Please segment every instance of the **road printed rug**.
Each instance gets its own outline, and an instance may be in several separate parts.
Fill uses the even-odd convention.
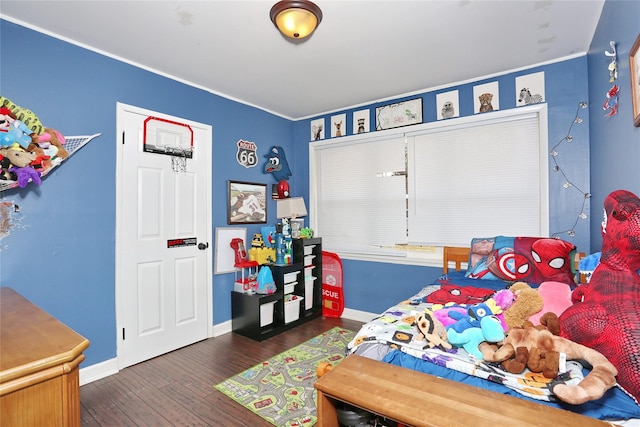
[[[313,386],[317,379],[316,368],[321,361],[326,361],[335,366],[345,358],[347,343],[353,339],[355,332],[339,327],[335,327],[305,342],[230,378],[213,387],[277,427],[309,427],[314,425],[317,419],[316,404],[316,391]]]

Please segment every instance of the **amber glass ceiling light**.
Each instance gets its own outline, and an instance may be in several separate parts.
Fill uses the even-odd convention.
[[[272,21],[283,35],[293,39],[303,39],[311,35],[322,20],[322,11],[317,5],[310,1],[303,0],[299,1],[290,1],[284,0],[277,3],[273,6],[270,12],[270,17]]]

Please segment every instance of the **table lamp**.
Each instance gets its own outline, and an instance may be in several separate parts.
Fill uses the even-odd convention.
[[[296,219],[306,216],[307,212],[304,200],[302,197],[291,197],[277,200],[277,218],[283,219],[287,219],[291,228],[291,238],[300,238],[300,231],[303,227],[304,221],[301,219]]]

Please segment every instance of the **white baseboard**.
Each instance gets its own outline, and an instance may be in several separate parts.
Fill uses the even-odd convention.
[[[109,360],[85,367],[80,369],[79,374],[79,382],[81,386],[117,373],[119,372],[117,364],[117,357]]]
[[[232,332],[232,322],[233,321],[229,320],[227,321],[213,325],[211,337],[215,337],[223,335],[227,333]]]
[[[85,385],[97,380],[101,379],[119,372],[117,361],[117,357],[109,360],[85,367],[81,368],[79,373],[80,377],[80,386]],[[341,317],[347,319],[364,322],[368,322],[379,314],[372,313],[345,308]],[[213,325],[209,330],[209,337],[215,337],[223,335],[232,331],[232,320]]]
[[[343,312],[341,317],[347,319],[351,320],[360,321],[366,323],[370,321],[375,317],[379,316],[379,313],[373,313],[356,310],[345,308]]]

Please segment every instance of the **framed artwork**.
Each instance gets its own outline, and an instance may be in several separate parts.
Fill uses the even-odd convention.
[[[331,117],[331,137],[340,137],[346,135],[346,114],[339,114]]]
[[[263,224],[267,222],[267,210],[266,206],[267,196],[267,185],[265,184],[235,181],[228,181],[228,224]]]
[[[311,136],[311,141],[315,141],[319,140],[324,139],[325,132],[324,125],[324,119],[317,119],[312,121],[310,126]]]
[[[422,123],[422,98],[417,98],[411,100],[390,104],[376,108],[376,130],[381,130]]]
[[[459,94],[458,90],[455,90],[447,92],[436,94],[437,113],[437,120],[441,120],[460,116],[459,110]]]
[[[640,127],[640,34],[639,34],[630,50],[629,56],[630,66],[631,91],[632,95],[632,102],[633,108],[632,107],[634,127]]]
[[[544,72],[539,72],[521,76],[515,78],[515,88],[516,106],[518,107],[545,102],[545,89]]]
[[[370,113],[368,109],[357,111],[353,113],[353,134],[366,133],[370,131]]]
[[[499,110],[499,85],[497,81],[485,84],[474,86],[473,90],[474,98],[474,114]]]

